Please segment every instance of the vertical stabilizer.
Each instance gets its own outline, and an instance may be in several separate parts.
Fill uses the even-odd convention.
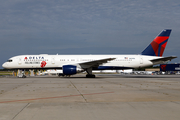
[[[171,29],[164,29],[150,44],[141,54],[143,55],[156,56],[162,56],[168,40],[171,32]]]

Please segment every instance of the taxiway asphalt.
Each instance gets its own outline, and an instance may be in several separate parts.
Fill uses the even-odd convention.
[[[55,76],[45,77],[29,77],[25,78],[7,77],[0,77],[0,120],[169,120],[171,119],[176,120],[180,120],[180,75],[158,75],[154,76],[148,75],[99,75],[95,78],[85,78],[82,74],[76,75],[70,78],[60,78]]]

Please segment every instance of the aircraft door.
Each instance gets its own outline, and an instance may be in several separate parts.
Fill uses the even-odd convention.
[[[51,60],[51,63],[54,64],[55,64],[55,57],[53,56]]]
[[[22,58],[20,57],[18,61],[18,64],[21,65],[22,63]]]
[[[140,64],[143,64],[143,57],[140,56]]]

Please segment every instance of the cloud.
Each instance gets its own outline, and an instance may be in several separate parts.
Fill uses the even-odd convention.
[[[90,49],[86,49],[86,47],[91,48],[94,54],[96,49],[98,53],[112,53],[118,51],[122,51],[122,47],[124,53],[134,53],[143,49],[149,44],[162,29],[169,28],[173,29],[171,37],[166,49],[174,51],[175,54],[180,55],[178,51],[179,49],[178,43],[180,43],[179,39],[180,27],[180,2],[177,0],[168,1],[170,0],[150,0],[146,1],[142,0],[126,0],[122,1],[116,0],[90,0],[86,1],[82,0],[78,0],[74,1],[70,0],[30,0],[7,0],[0,3],[0,31],[1,35],[0,38],[1,42],[0,47],[0,51],[7,51],[6,54],[16,55],[25,53],[27,54],[31,53],[35,54],[42,50],[45,53],[56,53],[61,50],[69,50],[69,52],[76,53],[81,51],[89,53]],[[119,48],[119,50],[115,49],[109,49],[112,48]],[[101,48],[101,50],[96,48]]]

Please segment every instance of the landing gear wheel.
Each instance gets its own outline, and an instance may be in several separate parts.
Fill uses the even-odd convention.
[[[91,74],[88,74],[87,73],[86,78],[95,78],[95,75]]]

